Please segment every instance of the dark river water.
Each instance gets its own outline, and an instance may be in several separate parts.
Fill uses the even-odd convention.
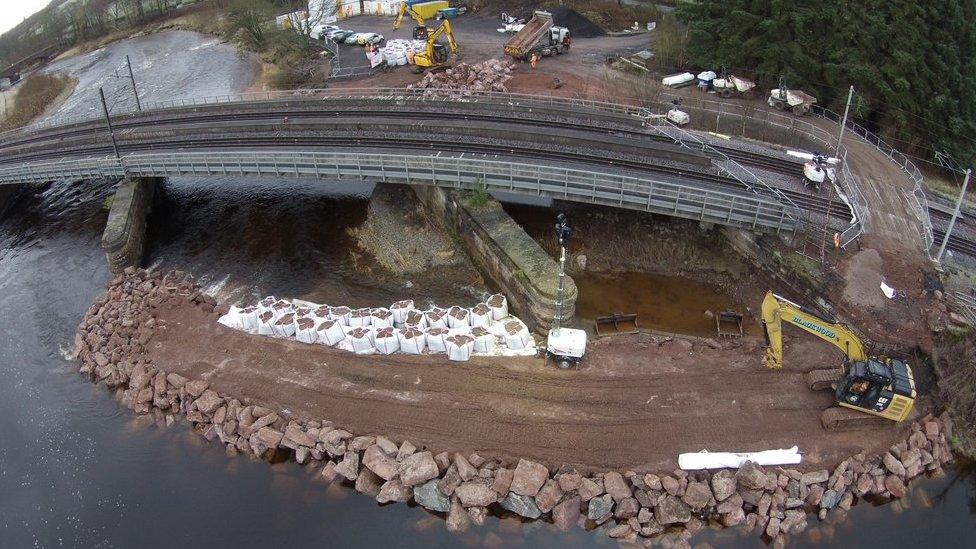
[[[110,277],[99,244],[111,183],[54,184],[23,191],[0,218],[0,380],[0,547],[175,547],[386,546],[397,547],[464,546],[521,547],[615,546],[602,532],[558,532],[546,522],[523,523],[511,517],[495,518],[459,537],[446,532],[442,518],[401,503],[382,507],[346,486],[320,484],[294,462],[270,465],[243,457],[226,458],[220,445],[207,443],[181,425],[166,430],[144,424],[116,402],[112,393],[81,378],[66,358],[77,324]],[[280,295],[330,296],[368,291],[372,297],[397,294],[397,289],[363,280],[342,250],[348,243],[344,228],[365,218],[367,200],[346,188],[344,194],[296,181],[245,182],[179,179],[168,182],[149,225],[152,241],[146,262],[162,269],[182,268],[193,273],[222,296],[232,298],[274,292]],[[844,522],[819,527],[794,540],[799,547],[825,542],[844,547],[976,546],[975,476],[955,471],[946,478],[919,483],[906,511],[890,506],[857,505]],[[691,540],[723,547],[760,547],[764,543],[754,534],[731,531],[705,531]]]

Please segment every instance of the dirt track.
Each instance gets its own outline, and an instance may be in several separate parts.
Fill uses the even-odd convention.
[[[673,470],[678,453],[688,451],[748,451],[800,445],[807,468],[835,462],[862,449],[879,449],[895,441],[898,427],[873,432],[825,433],[819,425],[819,412],[831,404],[830,394],[807,391],[802,375],[818,358],[832,363],[838,356],[817,341],[792,341],[788,369],[774,373],[759,366],[759,341],[751,340],[742,348],[713,350],[697,343],[692,351],[673,341],[658,347],[647,334],[594,342],[590,347],[587,366],[580,372],[564,372],[546,367],[537,359],[480,359],[465,363],[450,363],[443,357],[362,357],[323,347],[244,334],[225,328],[195,309],[159,310],[165,326],[154,337],[149,356],[161,370],[208,379],[218,392],[285,409],[300,417],[328,419],[357,434],[385,434],[439,451],[473,451],[504,458],[518,456],[539,459],[554,467],[568,462],[587,469]]]

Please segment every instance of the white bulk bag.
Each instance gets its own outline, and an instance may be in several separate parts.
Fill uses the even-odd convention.
[[[312,311],[312,308],[305,306],[295,306],[294,310],[296,318],[305,317],[310,315]]]
[[[445,342],[449,360],[454,361],[469,361],[474,345],[474,338],[466,335],[456,335],[445,338]]]
[[[416,310],[409,310],[405,316],[404,325],[407,327],[413,327],[423,329],[428,327],[426,315],[422,311]]]
[[[289,337],[294,336],[296,327],[294,322],[295,314],[290,312],[279,317],[273,324],[274,335],[281,337]]]
[[[512,350],[521,350],[526,348],[531,340],[531,336],[526,326],[517,320],[512,320],[504,324],[505,336],[505,342],[507,347]]]
[[[449,326],[451,328],[461,328],[470,326],[469,310],[456,306],[449,308],[447,317]]]
[[[407,313],[414,308],[414,300],[402,300],[391,305],[390,310],[393,314],[393,320],[395,324],[405,324]]]
[[[241,323],[241,329],[250,333],[256,333],[258,328],[258,317],[260,313],[257,307],[246,307],[240,311],[239,316]]]
[[[367,308],[353,310],[349,316],[349,327],[361,327],[370,326],[372,321],[371,310]]]
[[[501,294],[494,294],[486,301],[486,305],[491,309],[492,315],[492,319],[497,321],[505,318],[509,316],[507,298]]]
[[[429,328],[426,332],[426,337],[428,349],[433,353],[441,353],[446,352],[445,338],[451,333],[447,328],[439,327],[434,328]]]
[[[345,337],[344,326],[337,319],[321,321],[316,330],[317,334],[317,341],[322,344],[330,346],[334,346],[340,343]]]
[[[435,307],[425,312],[425,316],[427,321],[427,325],[431,328],[448,328],[447,313],[445,310]]]
[[[407,354],[422,354],[427,347],[426,334],[420,329],[412,327],[408,327],[398,330],[398,338],[401,351]]]
[[[480,326],[472,328],[471,332],[471,336],[474,340],[473,350],[477,353],[491,353],[494,349],[496,341],[495,335],[485,328]]]
[[[260,300],[257,306],[259,313],[267,311],[272,309],[273,305],[278,301],[276,297],[272,296],[268,296],[261,300]]]
[[[390,310],[383,308],[372,309],[371,318],[371,325],[376,329],[389,327],[393,327],[393,315]]]
[[[275,321],[275,316],[273,310],[267,310],[259,314],[257,333],[260,335],[264,335],[269,336],[274,334],[274,330],[273,326]]]
[[[483,326],[484,327],[490,326],[492,322],[492,313],[491,309],[488,305],[481,303],[472,308],[470,312],[470,325],[473,327]]]
[[[316,320],[310,317],[299,317],[294,320],[295,326],[295,337],[299,342],[310,344],[317,342]]]
[[[315,320],[317,324],[322,322],[326,320],[330,320],[334,318],[331,312],[331,306],[323,305],[318,307],[312,311],[310,316]]]
[[[388,355],[396,352],[400,350],[400,343],[395,328],[391,327],[384,327],[376,330],[374,338],[374,345],[377,351],[383,354]]]
[[[353,351],[359,354],[366,354],[375,351],[374,344],[374,333],[372,329],[365,327],[356,327],[347,331],[346,334],[351,343]]]
[[[277,319],[286,314],[294,312],[294,307],[293,309],[292,304],[284,300],[278,300],[272,305],[271,309],[274,313]]]
[[[345,326],[349,326],[350,317],[351,313],[351,309],[343,306],[337,307],[330,307],[330,313],[333,319],[337,320],[340,324]]]

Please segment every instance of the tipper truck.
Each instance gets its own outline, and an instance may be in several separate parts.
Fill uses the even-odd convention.
[[[506,54],[518,60],[528,61],[534,53],[539,57],[545,57],[563,53],[568,50],[571,44],[571,38],[569,30],[563,27],[554,26],[552,14],[544,11],[536,11],[531,19],[505,44],[504,49]]]

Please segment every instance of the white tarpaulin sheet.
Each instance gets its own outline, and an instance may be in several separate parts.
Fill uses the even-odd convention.
[[[683,453],[679,455],[678,463],[681,470],[696,470],[730,468],[740,468],[747,460],[763,466],[800,464],[802,457],[796,445],[789,449],[781,449],[756,452],[733,453],[729,452],[713,452]]]

